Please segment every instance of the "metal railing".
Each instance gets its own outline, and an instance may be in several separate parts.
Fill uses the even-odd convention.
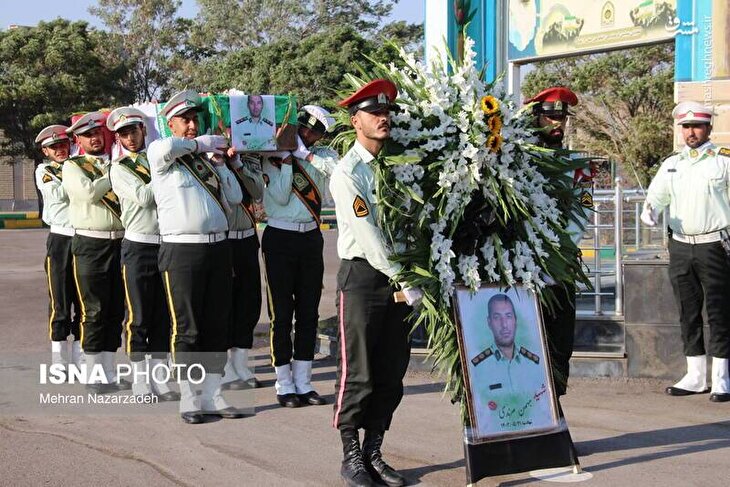
[[[651,228],[641,225],[640,216],[645,198],[643,190],[623,188],[621,178],[616,178],[614,188],[607,190],[595,190],[593,200],[594,206],[591,221],[586,227],[584,237],[580,247],[585,256],[593,252],[593,258],[583,260],[588,267],[587,274],[593,284],[593,291],[579,290],[579,297],[593,297],[592,311],[578,310],[581,317],[613,315],[619,317],[623,316],[623,258],[627,251],[634,252],[648,249],[659,250],[666,247],[667,242],[666,223],[666,214],[662,215],[661,225]],[[613,278],[613,291],[605,290],[610,284]],[[582,245],[587,241],[593,241],[591,246]],[[611,297],[613,302],[607,302]]]

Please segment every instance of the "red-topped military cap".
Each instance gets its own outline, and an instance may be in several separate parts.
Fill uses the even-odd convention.
[[[578,104],[578,97],[573,91],[566,87],[552,87],[544,90],[532,98],[525,101],[524,104],[536,103],[534,108],[537,113],[548,115],[573,115],[569,110],[569,106],[574,106]]]
[[[350,113],[354,115],[358,110],[363,110],[367,112],[375,112],[383,110],[390,110],[395,107],[394,102],[397,96],[397,89],[394,83],[386,79],[375,79],[362,87],[349,97],[339,102],[338,105],[348,109]]]

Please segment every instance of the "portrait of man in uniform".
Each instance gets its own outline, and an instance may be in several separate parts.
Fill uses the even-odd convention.
[[[277,151],[276,136],[276,125],[275,102],[274,96],[252,94],[254,95],[244,95],[230,94],[231,124],[233,143],[237,150],[244,151]]]
[[[528,289],[517,287],[505,290],[494,287],[483,287],[475,295],[465,288],[456,290],[456,307],[462,363],[466,380],[472,439],[477,440],[489,439],[505,435],[531,434],[537,431],[555,429],[558,424],[557,412],[550,376],[549,363],[537,296]]]

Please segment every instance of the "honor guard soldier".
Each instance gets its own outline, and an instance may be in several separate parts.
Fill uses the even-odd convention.
[[[110,176],[113,188],[119,199],[121,207],[121,219],[125,229],[125,234],[121,246],[122,274],[126,299],[125,348],[133,367],[132,393],[139,396],[156,394],[161,401],[179,400],[179,394],[169,389],[163,377],[165,369],[159,366],[166,361],[169,350],[170,324],[164,290],[158,266],[158,253],[160,244],[159,229],[145,142],[146,133],[145,116],[141,110],[131,107],[120,107],[111,112],[106,120],[107,128],[116,134],[117,143],[121,145],[122,155],[111,165]],[[145,355],[150,353],[151,359],[148,368]],[[150,379],[150,370],[157,374],[155,380]]]
[[[231,148],[229,154],[228,163],[239,185],[243,196],[241,202],[233,207],[229,217],[229,227],[228,238],[231,246],[233,267],[231,345],[223,379],[224,387],[232,389],[257,388],[260,384],[248,366],[249,353],[253,345],[253,333],[260,317],[261,305],[261,284],[259,260],[259,241],[256,232],[256,220],[252,203],[263,199],[264,183],[259,157],[248,154],[241,157]]]
[[[556,299],[553,308],[543,305],[542,309],[552,363],[558,376],[553,378],[556,394],[560,396],[566,393],[569,374],[570,360],[573,352],[576,316],[576,284],[572,283],[552,284],[551,289]],[[568,117],[573,114],[568,110],[579,102],[577,95],[566,87],[552,87],[525,101],[526,105],[532,103],[533,113],[535,117],[535,126],[541,130],[537,131],[540,146],[550,149],[558,150],[563,149],[564,134]],[[574,182],[576,196],[587,211],[593,208],[593,176],[590,170],[578,169],[569,173]],[[569,218],[567,229],[574,243],[578,245],[583,235],[583,229],[588,220],[586,214],[581,224]]]
[[[710,402],[730,402],[730,376],[728,370],[730,351],[730,200],[728,194],[728,183],[730,179],[730,149],[716,147],[709,139],[712,129],[712,110],[698,102],[679,102],[672,114],[680,127],[685,147],[665,160],[649,186],[641,218],[647,225],[656,226],[659,214],[665,207],[669,208],[669,274],[680,313],[681,334],[687,363],[687,372],[680,381],[666,389],[666,393],[673,396],[684,396],[707,392],[707,360],[704,342],[702,309],[704,301],[710,330],[709,350],[712,360]]]
[[[264,204],[268,218],[262,241],[271,328],[271,352],[277,378],[275,387],[279,405],[286,407],[297,407],[303,404],[322,405],[326,402],[311,386],[311,377],[324,269],[323,252],[323,239],[320,229],[320,215],[322,203],[322,190],[338,159],[336,152],[314,145],[335,122],[328,112],[320,107],[310,105],[303,108],[299,115],[298,148],[292,153],[276,153],[284,159],[268,158],[264,164],[264,177],[268,180],[264,196]],[[291,337],[293,317],[296,321],[293,345]]]
[[[44,202],[42,220],[51,227],[47,240],[47,253],[44,265],[49,289],[49,337],[51,341],[52,363],[64,363],[69,362],[80,366],[81,354],[79,323],[81,314],[76,289],[73,278],[71,244],[74,231],[69,219],[69,200],[62,183],[62,171],[63,163],[70,155],[70,140],[66,132],[68,127],[61,125],[51,125],[41,130],[35,140],[49,162],[40,164],[35,170],[35,180]],[[67,338],[71,333],[74,337],[70,355],[66,352]]]
[[[405,485],[405,479],[382,459],[381,448],[385,434],[403,394],[403,378],[407,369],[410,353],[409,326],[405,320],[412,306],[422,298],[422,292],[416,288],[402,289],[408,304],[394,302],[393,294],[397,289],[392,280],[401,267],[388,259],[391,252],[377,223],[378,204],[375,196],[376,182],[372,165],[390,134],[390,114],[397,92],[395,85],[387,80],[377,78],[338,104],[348,109],[357,140],[335,169],[331,177],[330,189],[335,202],[339,236],[337,246],[341,264],[337,278],[339,327],[338,336],[341,347],[338,359],[333,425],[340,430],[344,456],[341,473],[348,485],[369,486],[381,481],[391,486]],[[359,431],[366,430],[361,450]]]
[[[236,124],[241,124],[241,131],[247,150],[256,150],[265,149],[276,142],[274,141],[276,130],[275,123],[272,121],[262,116],[264,105],[263,97],[260,95],[249,95],[247,98],[247,105],[250,116],[235,121]]]
[[[184,423],[195,424],[203,422],[205,414],[228,418],[237,418],[245,415],[228,405],[221,394],[221,379],[229,344],[232,274],[227,215],[242,199],[240,188],[233,175],[224,164],[210,161],[206,153],[222,154],[228,145],[224,136],[198,135],[198,113],[201,103],[199,95],[190,89],[176,94],[163,106],[162,114],[166,117],[173,136],[152,142],[147,150],[162,242],[159,253],[159,267],[163,277],[172,324],[171,352],[175,364],[188,367],[180,381],[180,414]],[[189,368],[194,363],[202,365],[205,371],[200,399],[192,389],[187,374],[199,370]]]
[[[75,230],[72,245],[74,272],[82,313],[80,325],[81,346],[86,356],[87,367],[92,367],[102,363],[106,375],[107,383],[86,384],[88,389],[100,393],[130,388],[131,384],[124,380],[117,381],[114,356],[121,343],[122,323],[124,316],[124,295],[120,263],[121,240],[124,234],[118,197],[112,190],[109,175],[110,163],[107,157],[103,131],[106,115],[99,112],[90,112],[78,119],[66,132],[74,134],[77,142],[86,154],[68,158],[62,169],[63,185],[69,197],[70,205],[69,209],[70,221]]]

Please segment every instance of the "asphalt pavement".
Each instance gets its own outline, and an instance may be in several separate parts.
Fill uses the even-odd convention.
[[[342,485],[339,476],[341,449],[337,431],[331,427],[335,368],[332,358],[317,356],[313,381],[317,390],[331,401],[329,406],[284,409],[276,404],[266,333],[269,320],[263,312],[253,354],[257,375],[265,385],[254,392],[255,416],[234,420],[219,420],[200,425],[183,425],[175,412],[160,405],[132,406],[121,412],[78,413],[72,410],[14,410],[9,406],[22,383],[13,383],[13,370],[6,366],[0,388],[0,485],[17,486],[157,485],[222,486]],[[726,486],[730,481],[730,404],[710,404],[707,395],[672,399],[662,393],[666,383],[648,379],[571,378],[568,395],[561,401],[586,477],[585,486],[641,485],[646,486]],[[442,394],[443,382],[420,367],[412,367],[406,378],[405,396],[384,443],[385,459],[410,479],[412,485],[453,486],[465,484],[462,435],[457,408]],[[46,230],[1,230],[0,239],[0,360],[3,364],[50,352],[47,341],[47,294],[42,266],[45,248]],[[337,268],[336,231],[325,232],[326,277],[320,314],[323,319],[334,315],[334,278]],[[549,485],[525,473],[513,476],[486,479],[478,485]]]

